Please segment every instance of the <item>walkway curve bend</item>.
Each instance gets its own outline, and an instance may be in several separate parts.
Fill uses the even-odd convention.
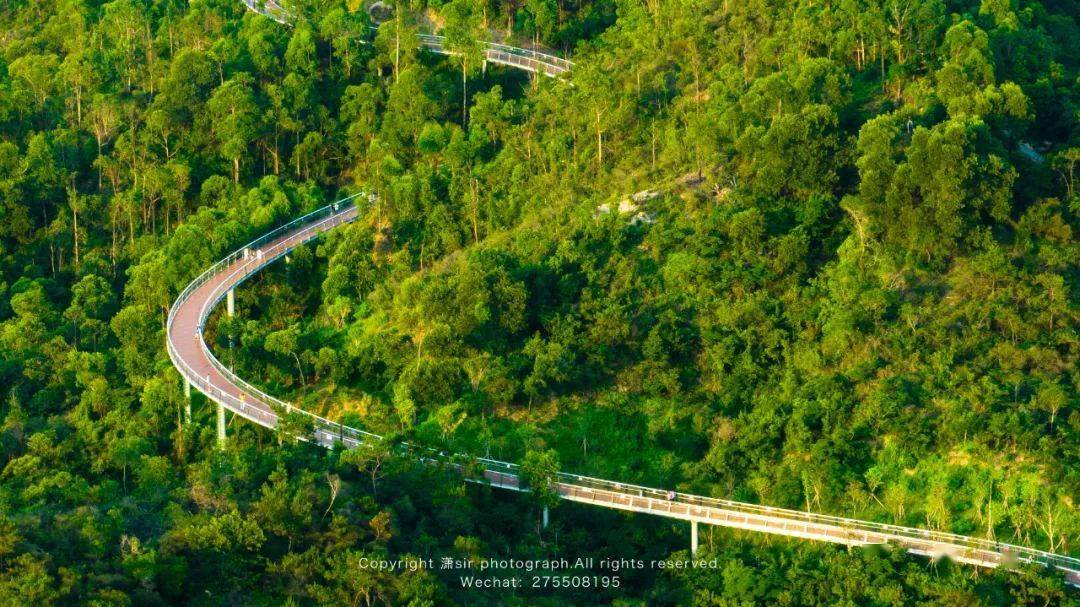
[[[1007,566],[1018,563],[1036,563],[1062,571],[1071,585],[1080,585],[1080,559],[1021,546],[941,532],[772,507],[677,492],[561,472],[552,480],[552,487],[562,499],[591,505],[684,520],[699,523],[855,546],[884,544],[896,546],[915,554],[936,558],[945,556],[959,562],[986,567]],[[203,272],[183,290],[171,308],[166,327],[166,343],[169,356],[184,380],[211,400],[240,417],[274,430],[281,414],[290,412],[310,417],[314,432],[306,439],[330,449],[339,443],[351,449],[383,438],[306,412],[259,390],[232,372],[213,355],[203,338],[203,327],[215,305],[231,290],[296,247],[360,216],[356,199],[370,201],[370,195],[356,194],[303,216],[273,230],[228,255]],[[405,444],[409,453],[425,461],[443,463],[461,472],[468,481],[514,491],[528,491],[516,463],[444,453]]]

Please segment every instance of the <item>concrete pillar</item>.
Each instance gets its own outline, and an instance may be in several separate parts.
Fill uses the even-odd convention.
[[[225,411],[224,407],[219,403],[216,404],[217,428],[217,436],[219,449],[224,449],[225,447],[226,434]]]
[[[549,508],[544,505],[542,513],[542,524],[543,528],[547,528],[549,524]]]
[[[190,424],[192,416],[191,399],[191,383],[185,378],[183,381],[185,401],[185,423]]]
[[[235,304],[234,289],[230,289],[227,293],[227,312],[229,317],[233,317],[235,314]]]
[[[692,555],[696,555],[698,551],[699,544],[698,537],[698,521],[691,521],[691,549]]]

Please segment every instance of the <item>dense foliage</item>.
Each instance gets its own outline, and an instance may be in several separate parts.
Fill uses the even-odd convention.
[[[364,557],[599,556],[659,559],[687,553],[684,525],[563,504],[546,530],[536,522],[541,496],[504,495],[466,485],[455,475],[393,455],[396,438],[525,463],[537,477],[559,469],[743,500],[937,529],[1074,553],[1080,526],[1079,364],[1080,3],[1070,0],[905,0],[775,1],[469,0],[406,3],[373,34],[357,1],[290,2],[298,23],[286,28],[229,0],[7,0],[0,13],[0,604],[525,604],[1040,605],[1077,603],[1059,575],[1046,571],[987,572],[885,553],[708,530],[702,551],[720,567],[696,572],[625,571],[621,589],[602,591],[472,591],[436,571],[378,571],[358,565]],[[196,395],[193,420],[164,348],[163,322],[175,296],[198,272],[248,238],[360,188],[379,195],[361,220],[301,249],[239,292],[237,318],[214,317],[209,330],[217,354],[245,376],[309,409],[392,437],[379,449],[329,453],[232,419],[227,450],[215,448],[211,409]],[[508,37],[573,53],[572,83],[483,65],[473,39]],[[457,55],[444,59],[419,50],[417,33],[441,28]]]

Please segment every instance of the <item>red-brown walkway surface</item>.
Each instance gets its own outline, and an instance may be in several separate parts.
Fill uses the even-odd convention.
[[[277,417],[273,407],[285,404],[260,392],[230,372],[211,354],[203,339],[202,327],[212,308],[232,289],[273,261],[299,245],[326,231],[356,218],[359,210],[350,202],[337,203],[338,210],[328,207],[309,215],[310,220],[286,227],[237,251],[196,279],[178,299],[170,313],[167,331],[167,344],[170,356],[187,381],[206,395],[240,415],[267,427],[275,427]]]

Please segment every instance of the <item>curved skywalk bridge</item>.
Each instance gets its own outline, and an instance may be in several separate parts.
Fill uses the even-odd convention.
[[[1080,585],[1080,559],[1008,544],[947,533],[830,516],[668,491],[567,473],[557,473],[552,486],[562,499],[603,507],[690,521],[692,550],[696,551],[698,523],[855,546],[889,544],[929,558],[945,556],[957,561],[989,568],[1020,563],[1035,563],[1061,570],[1072,585]],[[197,277],[178,297],[168,316],[166,341],[170,358],[186,382],[187,392],[193,386],[217,404],[218,436],[224,442],[226,410],[267,428],[276,428],[280,414],[292,413],[308,417],[314,430],[306,439],[328,448],[340,443],[352,449],[381,440],[380,436],[334,422],[294,407],[250,385],[222,364],[210,351],[201,332],[215,305],[227,298],[231,314],[234,288],[296,247],[335,227],[356,220],[359,212],[352,200],[365,195],[355,195],[299,218],[268,233],[222,259]],[[446,465],[462,473],[468,481],[514,491],[528,491],[515,463],[443,453],[411,445],[401,445],[401,451],[427,462]]]
[[[486,62],[503,65],[556,78],[564,76],[572,67],[572,62],[563,58],[534,50],[485,41],[483,43]],[[291,25],[292,17],[284,7],[275,0],[243,0],[244,4],[251,10],[267,17],[283,25]],[[419,37],[422,46],[435,53],[445,55],[456,54],[447,48],[445,36],[422,34]]]

